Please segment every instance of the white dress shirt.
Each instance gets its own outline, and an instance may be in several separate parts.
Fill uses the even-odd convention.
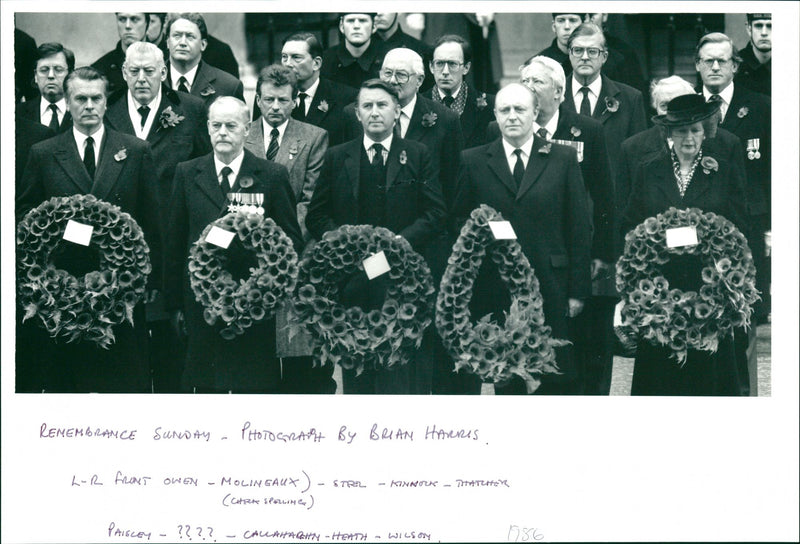
[[[183,77],[186,79],[186,86],[188,91],[191,92],[191,91],[196,74],[199,67],[199,63],[196,65],[185,74],[181,74],[174,66],[170,65],[170,80],[172,83],[173,90],[178,90],[179,82],[180,78]]]
[[[311,103],[314,97],[319,86],[320,80],[319,78],[305,91],[298,91],[303,92],[307,95],[305,99],[305,110],[304,114],[307,115],[309,111]],[[296,107],[299,107],[299,96],[296,102]]]
[[[381,144],[384,148],[382,152],[383,158],[383,163],[386,164],[386,163],[393,139],[394,134],[390,132],[390,135],[385,139],[383,141],[377,142],[364,135],[363,144],[370,162],[374,159],[375,150],[371,147],[376,143]]]
[[[53,114],[50,105],[55,103],[57,110],[57,116],[60,127],[63,122],[63,119],[66,113],[66,102],[64,97],[54,103],[49,102],[43,96],[40,100],[40,123],[46,126],[49,126]]]
[[[517,160],[517,156],[514,152],[517,148],[502,138],[502,143],[509,167],[509,171],[513,173]],[[520,156],[524,166],[527,169],[533,142],[533,136],[519,147],[522,151]]]
[[[230,164],[226,164],[219,159],[215,153],[214,158],[215,168],[219,184],[221,185],[222,181],[222,168],[229,167],[232,171],[228,176],[229,183],[232,188],[241,169],[242,162],[244,157],[244,152],[242,151],[237,157],[232,160]]]
[[[141,124],[141,115],[137,109],[142,106],[133,96],[130,90],[128,90],[128,111],[136,136],[144,141],[149,134],[154,122],[162,97],[160,87],[158,93],[154,99],[146,106],[151,108],[143,128]]]
[[[85,153],[86,139],[90,136],[93,138],[94,143],[93,145],[95,157],[95,166],[97,166],[100,155],[100,148],[104,135],[104,125],[101,123],[96,131],[90,135],[87,135],[81,132],[75,127],[73,125],[73,133],[81,161],[83,161]]]
[[[400,135],[404,139],[407,132],[417,99],[416,92],[411,100],[405,107],[401,108],[401,113],[400,117],[398,121],[400,124]]]
[[[589,96],[590,112],[594,114],[602,87],[602,77],[597,77],[592,83],[588,85],[589,89],[588,98]],[[583,98],[583,94],[580,89],[584,86],[573,75],[572,80],[572,89],[574,102],[576,111],[580,114],[581,105]]]
[[[721,97],[720,111],[721,117],[720,122],[724,121],[734,93],[734,84],[732,81],[727,87],[717,94]],[[706,101],[708,101],[714,93],[712,93],[704,84],[703,89],[703,95]]]
[[[262,116],[262,123],[264,139],[264,147],[265,155],[268,149],[271,139],[271,131],[275,128],[278,130],[278,142],[279,148],[283,142],[283,138],[286,128],[288,124],[288,118],[281,126],[275,127],[271,126]]]
[[[559,119],[559,112],[560,111],[556,110],[553,116],[544,127],[548,132],[547,137],[548,141],[552,139],[557,128]],[[543,127],[536,122],[534,122],[534,132],[538,134],[539,129]]]

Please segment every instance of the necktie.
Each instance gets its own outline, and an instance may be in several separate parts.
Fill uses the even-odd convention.
[[[277,154],[279,149],[278,141],[279,131],[275,128],[273,128],[270,133],[270,140],[266,155],[267,160],[273,160]]]
[[[401,113],[394,125],[394,135],[398,138],[402,138],[402,128],[401,123],[402,119],[405,114],[402,111]]]
[[[95,171],[96,169],[95,158],[94,145],[94,141],[92,137],[87,137],[85,141],[84,164],[89,175],[92,180],[94,180]]]
[[[141,128],[144,128],[147,118],[149,114],[150,110],[149,106],[144,105],[144,106],[139,106],[138,111],[141,116]]]
[[[513,172],[513,176],[515,180],[518,189],[521,185],[525,168],[522,159],[522,149],[515,149],[514,153],[517,157]]]
[[[298,104],[294,111],[293,117],[297,120],[304,121],[306,117],[306,109],[305,100],[308,94],[301,92],[298,95]]]
[[[48,107],[52,113],[51,119],[49,124],[49,128],[55,132],[58,132],[59,128],[59,124],[57,112],[57,106],[54,104],[50,104]]]
[[[719,94],[712,94],[709,98],[707,102],[712,103],[719,103],[719,117],[721,123],[724,120],[723,109],[724,102]]]
[[[383,154],[382,152],[384,148],[380,143],[376,143],[371,146],[375,152],[371,162],[372,166],[380,168],[384,166]]]
[[[454,97],[447,95],[442,99],[445,106],[449,108],[451,108],[454,102]]]
[[[177,90],[182,92],[189,93],[189,91],[187,85],[188,82],[185,77],[181,76],[178,81],[178,86]]]
[[[221,171],[221,175],[222,179],[220,187],[225,198],[227,198],[227,194],[231,192],[231,187],[229,179],[229,175],[232,173],[232,169],[228,166],[224,166]]]
[[[591,116],[591,108],[589,100],[589,93],[590,89],[585,86],[580,88],[580,92],[583,93],[583,98],[581,102],[580,111],[579,113],[582,115]]]
[[[548,139],[548,132],[546,128],[542,127],[541,127],[537,130],[537,134],[541,137],[546,140]]]

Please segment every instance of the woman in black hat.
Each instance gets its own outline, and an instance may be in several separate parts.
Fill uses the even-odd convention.
[[[668,103],[666,113],[652,117],[653,122],[662,128],[666,144],[658,154],[645,158],[632,175],[630,196],[622,218],[622,236],[646,219],[674,207],[680,209],[695,208],[723,216],[735,224],[740,231],[745,232],[745,206],[744,173],[727,160],[704,152],[703,143],[706,137],[714,134],[718,123],[719,102],[706,102],[701,95],[690,94],[676,97]],[[643,341],[638,343],[631,395],[739,395],[739,385],[731,335],[720,339],[717,353],[689,350],[685,364],[678,365],[667,347],[655,346]],[[672,287],[687,291],[700,289],[702,264],[696,256],[686,255],[673,257],[661,270]]]

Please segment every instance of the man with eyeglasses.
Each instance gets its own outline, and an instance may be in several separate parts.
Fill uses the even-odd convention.
[[[149,21],[149,13],[137,13],[117,12],[115,15],[118,34],[120,38],[114,49],[105,54],[95,61],[92,66],[104,74],[109,83],[108,95],[111,95],[119,89],[125,88],[126,84],[122,72],[122,65],[125,59],[125,52],[132,43],[146,40]]]
[[[768,261],[766,255],[765,234],[771,230],[771,105],[769,97],[750,90],[734,82],[734,77],[741,63],[741,59],[731,39],[723,33],[711,33],[702,37],[698,43],[695,55],[696,68],[702,80],[702,88],[698,89],[708,101],[720,101],[721,127],[735,134],[742,141],[746,176],[746,192],[748,219],[750,232],[746,233],[756,268],[756,286],[761,293],[762,301],[755,306],[754,323],[765,323],[770,310]],[[742,338],[742,331],[736,331],[735,336],[736,350],[741,354],[746,348],[746,342]],[[755,340],[755,327],[751,327],[750,342]],[[739,364],[740,373],[745,374],[744,364]],[[750,361],[752,375],[754,361]],[[746,377],[741,382],[747,383]]]
[[[347,139],[344,128],[347,124],[344,117],[343,108],[354,101],[357,94],[357,90],[321,76],[323,49],[319,40],[314,34],[307,32],[298,32],[288,36],[283,43],[281,54],[281,63],[293,71],[297,80],[297,97],[291,114],[294,119],[322,128],[328,132],[328,144],[332,146],[344,143]],[[256,105],[254,119],[260,117],[261,111]]]
[[[471,71],[472,49],[468,41],[460,36],[451,34],[440,37],[434,46],[433,57],[430,66],[436,84],[429,95],[435,102],[439,102],[451,109],[459,115],[461,127],[465,142],[464,147],[469,148],[484,144],[487,140],[486,131],[488,124],[493,121],[494,95],[481,92],[466,82],[465,76]]]
[[[340,40],[338,44],[329,48],[324,52],[321,72],[321,76],[351,87],[358,88],[362,82],[368,79],[377,77],[385,50],[380,39],[374,39],[373,35],[375,31],[375,13],[342,13],[339,18]]]
[[[406,239],[417,252],[425,254],[426,248],[441,230],[445,211],[433,158],[429,148],[411,139],[398,136],[393,129],[402,109],[395,85],[374,78],[363,83],[358,95],[355,115],[362,129],[351,141],[328,149],[306,218],[307,227],[314,237],[321,238],[326,232],[347,224],[365,224],[383,227]],[[415,361],[389,370],[365,368],[359,375],[354,369],[343,370],[344,394],[399,394],[420,393],[418,384],[422,370]],[[369,281],[362,270],[350,277],[341,290],[342,302],[350,306],[359,306],[365,311],[381,307],[387,286],[384,275]]]
[[[326,131],[313,125],[296,120],[292,116],[298,92],[298,85],[295,73],[291,68],[278,64],[266,67],[261,72],[257,83],[255,102],[261,113],[260,119],[254,121],[245,142],[245,148],[257,156],[283,165],[289,170],[289,180],[295,201],[297,218],[305,244],[309,242],[311,237],[305,223],[308,206],[318,179],[328,147],[328,135]],[[288,311],[282,308],[276,316],[277,334],[277,355],[280,359],[282,371],[282,392],[293,394],[335,393],[336,385],[332,377],[334,364],[314,367],[311,338],[301,333],[290,338],[287,328]]]
[[[545,323],[551,327],[553,338],[568,339],[571,320],[582,312],[585,299],[591,294],[590,266],[591,226],[586,192],[575,149],[551,143],[534,132],[539,107],[537,95],[521,83],[511,83],[497,93],[494,112],[502,136],[493,142],[463,151],[453,212],[456,227],[460,227],[473,210],[483,203],[491,206],[510,222],[525,255],[535,270],[544,304]],[[487,258],[474,286],[470,309],[475,320],[490,312],[499,321],[510,306],[510,295]],[[561,374],[543,376],[536,394],[582,394],[582,384],[571,345],[556,349],[556,358]],[[526,394],[526,387],[521,379],[515,378],[506,386],[495,386],[496,394]]]
[[[735,81],[745,87],[771,97],[771,53],[772,49],[771,28],[771,13],[747,13],[746,18],[746,31],[749,38],[748,44],[740,50],[741,63],[735,77]]]
[[[55,133],[63,132],[71,128],[72,122],[64,96],[63,82],[69,72],[74,69],[75,59],[73,52],[59,43],[43,43],[37,49],[37,58],[34,70],[34,80],[40,95],[40,100],[31,100],[17,105],[17,116],[34,121],[48,127]]]
[[[204,308],[195,298],[189,285],[186,269],[189,250],[210,223],[226,214],[232,193],[249,193],[262,201],[263,215],[272,219],[291,240],[298,254],[302,251],[303,243],[286,167],[276,162],[259,158],[244,148],[250,125],[250,113],[245,103],[233,97],[220,96],[208,108],[207,129],[214,152],[177,165],[165,236],[165,286],[168,308],[172,313],[173,324],[177,327],[184,321],[187,338],[187,353],[181,386],[185,393],[278,393],[280,389],[280,367],[276,352],[275,319],[261,319],[232,339],[226,340],[221,334],[218,326],[208,325],[203,316]],[[226,248],[227,270],[247,275],[251,255],[235,241]]]
[[[218,96],[232,96],[244,101],[244,89],[241,81],[228,73],[209,64],[202,59],[208,43],[208,32],[204,17],[199,13],[182,13],[169,20],[166,30],[166,37],[169,54],[169,64],[167,72],[167,85],[174,90],[188,93],[204,100],[208,107]]]
[[[400,47],[405,47],[411,49],[419,54],[423,59],[426,68],[425,77],[420,91],[425,92],[431,88],[433,84],[433,77],[429,70],[428,65],[432,57],[433,49],[430,45],[407,34],[403,30],[400,24],[399,13],[376,13],[375,20],[376,35],[382,40],[385,51]]]

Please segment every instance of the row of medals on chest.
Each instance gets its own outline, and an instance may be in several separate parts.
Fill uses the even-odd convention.
[[[265,213],[263,208],[264,198],[264,193],[227,193],[227,197],[229,203],[227,208],[229,212],[243,212],[261,215]]]

